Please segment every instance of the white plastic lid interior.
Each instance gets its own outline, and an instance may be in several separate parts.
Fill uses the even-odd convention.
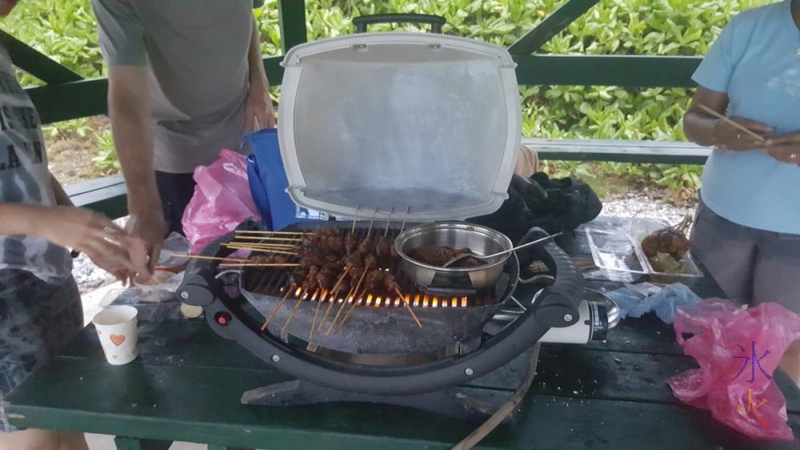
[[[393,210],[392,217],[401,218],[408,207],[410,220],[462,219],[495,212],[507,197],[507,189],[512,174],[520,138],[520,105],[513,63],[504,49],[464,39],[436,35],[404,34],[360,35],[308,44],[287,55],[279,132],[283,159],[290,185],[288,192],[297,204],[341,216],[353,216],[357,207],[359,217],[369,218],[377,208],[376,217],[384,218]]]

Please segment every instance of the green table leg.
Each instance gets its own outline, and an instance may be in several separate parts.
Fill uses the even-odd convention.
[[[172,444],[172,441],[168,441],[123,437],[117,436],[119,437],[115,437],[115,443],[118,450],[168,450]]]

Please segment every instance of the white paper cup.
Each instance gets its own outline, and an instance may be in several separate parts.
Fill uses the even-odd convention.
[[[138,334],[137,329],[137,309],[131,306],[123,305],[108,307],[96,315],[93,320],[103,351],[108,362],[113,365],[124,365],[136,359]]]

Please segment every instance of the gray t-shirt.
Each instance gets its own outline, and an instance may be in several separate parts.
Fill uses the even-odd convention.
[[[0,202],[17,203],[51,206],[56,204],[41,132],[39,117],[30,99],[18,83],[14,75],[10,58],[4,50],[0,49]],[[18,269],[28,271],[45,281],[51,282],[68,277],[72,271],[71,259],[66,249],[52,244],[42,239],[28,236],[10,236],[0,235],[0,269]]]
[[[252,8],[262,1],[244,0],[91,0],[99,27],[101,50],[108,65],[148,65],[154,121],[154,165],[156,170],[171,173],[191,173],[198,165],[206,165],[216,160],[221,148],[238,149],[245,125],[245,101],[249,85],[247,57],[253,24]]]

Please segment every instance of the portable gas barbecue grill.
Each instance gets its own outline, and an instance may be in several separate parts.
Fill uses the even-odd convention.
[[[456,37],[428,34],[387,33],[330,39],[295,47],[286,55],[279,129],[281,151],[290,186],[287,191],[296,204],[344,218],[360,215],[363,220],[296,224],[281,231],[294,232],[341,228],[360,237],[388,222],[389,237],[396,237],[400,227],[436,221],[461,220],[495,212],[506,198],[520,137],[520,107],[513,61],[505,49]],[[468,283],[420,287],[407,281],[399,270],[391,267],[405,298],[392,291],[365,292],[356,298],[317,289],[312,292],[291,284],[286,270],[258,267],[243,267],[234,293],[226,289],[226,275],[213,260],[194,260],[188,269],[178,294],[188,303],[203,306],[211,329],[299,380],[245,392],[243,403],[285,405],[333,401],[363,401],[405,405],[451,414],[487,412],[491,405],[466,397],[453,387],[489,373],[527,351],[535,342],[574,330],[569,340],[586,342],[614,325],[614,312],[601,303],[584,301],[583,279],[568,256],[553,242],[534,249],[529,259],[544,262],[552,276],[550,285],[534,293],[530,287],[520,287],[520,264],[515,254],[505,262],[497,283],[478,289]],[[232,232],[203,249],[203,256],[225,256],[234,250],[222,246],[236,236]],[[334,329],[318,319],[331,305],[333,312],[344,311],[346,324]],[[535,299],[526,309],[510,308],[516,288]],[[240,230],[257,230],[260,224],[251,221],[241,224]],[[420,329],[409,314],[409,307],[421,323]]]

